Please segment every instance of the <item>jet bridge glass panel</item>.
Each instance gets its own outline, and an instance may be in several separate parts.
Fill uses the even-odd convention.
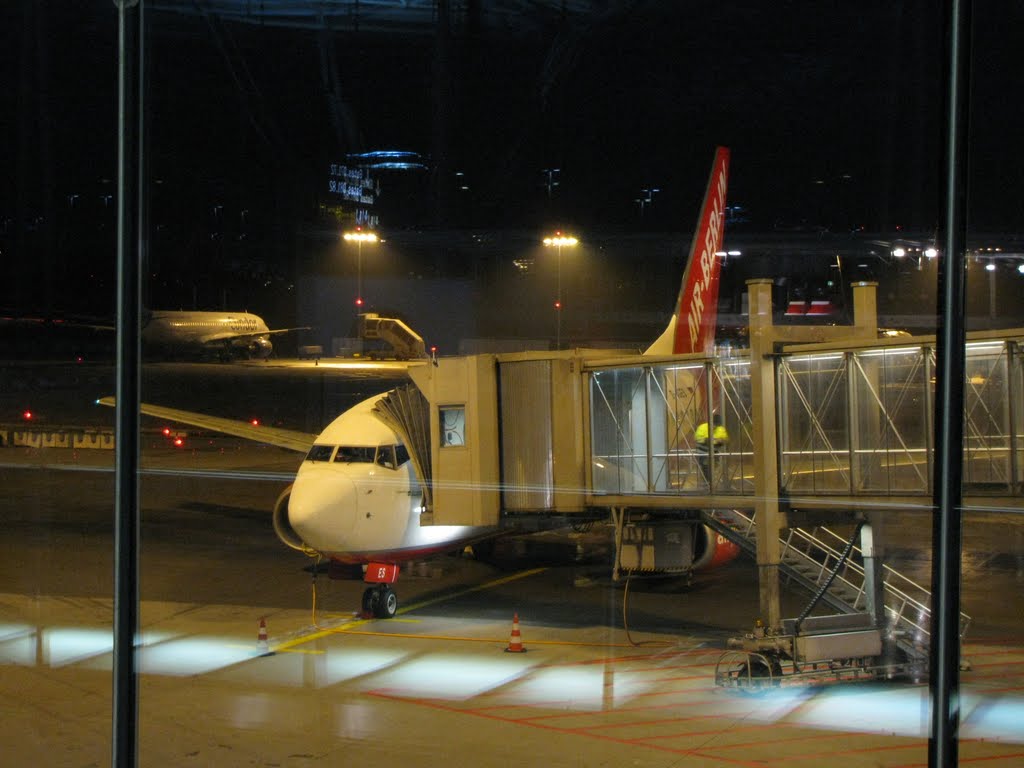
[[[594,493],[626,494],[647,492],[648,487],[649,467],[646,436],[647,422],[646,370],[642,368],[627,368],[595,372],[591,379],[591,431]]]
[[[1014,487],[1017,494],[1024,494],[1024,357],[1019,343],[1008,344],[1008,362],[1010,391],[1009,406],[1013,430],[1011,459]]]
[[[1019,474],[1015,476],[1012,450],[1013,430],[1010,381],[1010,345],[1002,341],[967,345],[966,354],[964,399],[965,414],[964,429],[964,458],[963,473],[965,489],[971,492],[995,491],[1002,492],[1009,490],[1019,481]]]
[[[778,405],[780,460],[780,486],[784,491],[809,493],[848,492],[850,485],[851,463],[848,420],[849,408],[849,392],[846,359],[842,353],[797,355],[779,360]]]
[[[851,481],[854,492],[893,494],[912,492],[923,495],[931,490],[930,448],[932,413],[929,372],[932,368],[932,349],[921,347],[907,347],[857,351],[848,356],[850,387],[850,415],[849,422],[852,466]]]
[[[594,371],[590,377],[591,437],[594,494],[666,494],[753,493],[751,478],[752,456],[749,362],[743,361],[675,363]],[[702,424],[711,439],[697,440]],[[715,428],[712,418],[717,415],[722,423]]]
[[[931,494],[934,478],[933,454],[935,375],[935,348],[930,346],[876,348],[843,352],[796,355],[780,358],[778,396],[780,468],[780,490],[789,493],[924,495]],[[964,391],[964,484],[966,493],[1021,493],[1021,366],[1015,342],[999,341],[967,343]]]

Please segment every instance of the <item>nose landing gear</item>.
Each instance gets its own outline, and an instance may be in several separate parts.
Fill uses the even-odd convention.
[[[381,583],[367,588],[364,592],[362,598],[362,609],[364,616],[370,616],[378,618],[391,618],[396,615],[398,604],[397,596],[389,585]]]

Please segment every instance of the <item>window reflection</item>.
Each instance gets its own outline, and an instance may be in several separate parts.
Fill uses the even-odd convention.
[[[763,615],[753,554],[706,578],[694,572],[614,584],[611,497],[630,497],[644,521],[674,514],[687,498],[729,496],[750,533],[768,465],[779,463],[775,500],[789,532],[843,512],[839,550],[863,517],[875,523],[877,552],[920,585],[930,583],[932,515],[927,499],[940,475],[934,443],[938,269],[954,256],[941,252],[942,14],[930,4],[728,4],[544,2],[145,2],[146,27],[140,256],[145,310],[255,312],[274,329],[272,355],[265,339],[210,339],[196,358],[146,357],[140,370],[143,402],[291,434],[301,447],[290,452],[200,423],[179,448],[161,435],[166,419],[145,415],[140,441],[141,763],[231,762],[246,753],[277,763],[346,746],[389,759],[424,753],[440,729],[474,734],[471,752],[485,762],[508,758],[509,734],[537,734],[533,763],[564,761],[564,733],[609,763],[663,756],[758,761],[765,731],[803,761],[842,760],[853,737],[867,754],[924,762],[926,690],[908,682],[859,690],[782,688],[756,701],[710,694],[718,646]],[[0,130],[0,537],[3,547],[0,665],[17,697],[4,750],[14,764],[95,764],[109,760],[115,413],[94,403],[116,393],[118,283],[117,4],[16,1],[0,5],[0,68],[8,99]],[[974,3],[965,321],[972,336],[964,382],[963,611],[971,615],[960,749],[966,761],[1017,758],[1024,474],[1022,155],[1015,84],[1024,20],[1019,4]],[[272,537],[299,465],[315,474],[384,476],[385,483],[349,494],[356,534],[390,515],[437,533],[430,502],[410,513],[408,483],[442,486],[453,472],[475,472],[501,508],[489,509],[462,483],[458,514],[469,525],[494,515],[507,538],[473,542],[480,559],[435,557],[402,561],[403,615],[386,630],[348,615],[364,594],[360,565],[311,552],[295,530],[290,550]],[[623,362],[659,334],[678,296],[680,259],[692,242],[693,181],[718,143],[733,148],[715,353],[705,361]],[[310,444],[333,418],[355,403],[409,381],[405,364],[430,366],[469,353],[521,355],[521,380],[500,382],[481,413],[456,391],[430,401],[441,438],[428,446],[419,431],[380,436],[370,421],[354,445]],[[763,310],[786,332],[825,328],[813,349],[768,348],[778,405],[770,414],[752,401],[751,314]],[[854,322],[853,284],[876,281],[880,343],[826,350],[831,331]],[[604,349],[617,361],[587,370],[577,397],[547,398],[549,388],[586,348]],[[718,411],[729,443],[702,457],[694,433]],[[580,234],[580,245],[552,260],[537,236],[560,228]],[[367,312],[403,323],[400,336],[373,339],[358,329]],[[512,613],[519,612],[527,655],[502,654]],[[340,234],[360,227],[381,233],[373,248],[347,248]],[[752,310],[746,280],[770,280],[770,304]],[[570,401],[586,427],[569,447],[561,442]],[[705,719],[695,740],[677,717],[691,710]],[[558,503],[564,516],[552,533],[538,513]],[[459,383],[475,387],[488,363],[462,371]],[[783,582],[784,604],[803,603],[804,593]],[[414,713],[403,730],[389,727],[397,710]],[[776,440],[766,452],[760,431],[771,422]],[[208,324],[186,319],[181,328],[199,335]],[[343,525],[329,504],[325,525]]]

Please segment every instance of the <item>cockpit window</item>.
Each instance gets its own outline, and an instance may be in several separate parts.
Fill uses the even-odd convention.
[[[395,469],[397,466],[395,459],[394,445],[380,445],[377,450],[376,463],[381,466],[390,469]]]
[[[344,446],[340,446],[334,459],[336,462],[353,463],[373,463],[375,459],[376,448],[372,447]]]
[[[395,447],[397,466],[401,466],[411,459],[408,450],[404,444],[399,444]]]
[[[334,451],[334,446],[326,445],[313,445],[306,456],[306,460],[311,461],[330,461],[332,452]]]

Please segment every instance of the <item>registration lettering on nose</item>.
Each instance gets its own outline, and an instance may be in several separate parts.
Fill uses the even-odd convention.
[[[370,583],[379,583],[390,584],[396,582],[399,574],[399,568],[397,564],[370,563],[367,567],[363,582]]]

